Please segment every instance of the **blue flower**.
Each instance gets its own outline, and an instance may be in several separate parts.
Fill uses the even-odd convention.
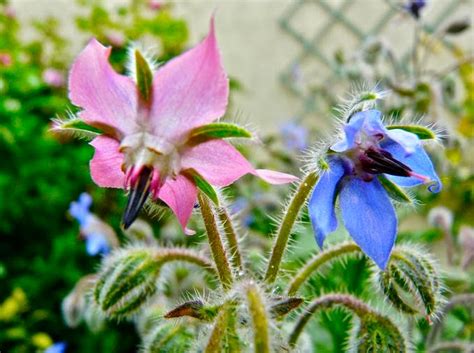
[[[309,211],[317,242],[321,248],[327,235],[336,230],[338,224],[335,212],[335,203],[338,198],[345,227],[353,239],[368,256],[382,269],[386,267],[397,233],[397,222],[395,210],[386,191],[378,179],[378,175],[383,175],[399,186],[409,187],[421,184],[430,184],[429,191],[438,192],[441,188],[441,183],[417,135],[400,129],[386,129],[381,120],[381,113],[376,110],[368,110],[354,114],[344,128],[344,136],[330,148],[326,158],[327,168],[322,173],[309,202]]]
[[[59,343],[55,343],[46,349],[44,353],[64,353],[66,352],[67,344],[64,342],[57,342]]]
[[[303,150],[307,147],[308,131],[305,127],[295,122],[291,121],[281,125],[280,132],[282,136],[285,147],[292,151],[299,151]]]
[[[409,3],[404,6],[405,10],[406,10],[412,14],[416,19],[419,19],[421,14],[421,10],[426,6],[426,0],[410,0]]]
[[[78,221],[81,226],[85,226],[88,222],[91,215],[90,208],[92,204],[92,198],[89,194],[84,192],[79,197],[78,201],[71,202],[69,210],[69,213]]]
[[[102,232],[98,231],[101,222],[94,214],[89,211],[92,204],[92,199],[90,195],[86,193],[82,193],[77,201],[71,202],[69,212],[79,223],[81,233],[85,240],[86,244],[86,250],[89,255],[94,256],[100,254],[108,254],[110,251],[110,245],[108,239]]]

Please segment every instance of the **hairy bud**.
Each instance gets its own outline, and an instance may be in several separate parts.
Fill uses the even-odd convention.
[[[406,341],[392,321],[390,321],[387,317],[367,315],[363,318],[360,323],[355,332],[355,336],[352,338],[355,342],[354,348],[358,353],[377,352],[399,353],[408,352]]]
[[[76,286],[74,288],[64,299],[62,303],[62,309],[63,317],[68,327],[74,328],[78,326],[83,320],[85,315],[88,308],[88,300],[89,302],[88,294],[89,290],[93,287],[95,279],[95,275],[87,275],[77,282]]]
[[[176,325],[176,323],[168,323],[163,321],[156,324],[156,327],[145,337],[143,353],[157,353],[180,352],[189,352],[191,349],[191,344],[193,343],[194,335],[192,331],[186,325]]]
[[[144,248],[130,248],[125,250],[116,252],[106,259],[99,274],[99,278],[96,284],[94,292],[94,298],[99,307],[108,317],[117,318],[129,316],[135,313],[156,291],[156,280],[159,274],[160,269],[160,265],[155,259],[152,251]]]
[[[394,250],[390,261],[385,271],[378,270],[376,276],[376,280],[386,298],[394,307],[403,312],[412,315],[421,314],[426,315],[428,320],[432,317],[436,315],[441,305],[444,301],[441,292],[440,276],[433,261],[429,255],[423,252],[412,248],[404,247],[399,247]]]

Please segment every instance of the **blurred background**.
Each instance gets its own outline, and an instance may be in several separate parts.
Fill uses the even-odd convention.
[[[439,127],[444,138],[430,150],[444,184],[444,191],[438,196],[419,191],[420,204],[416,211],[400,209],[401,225],[400,239],[424,244],[438,255],[445,271],[450,291],[457,293],[473,292],[474,229],[474,153],[472,141],[474,137],[474,32],[471,27],[474,17],[474,0],[399,1],[393,0],[254,0],[200,1],[118,0],[108,1],[76,0],[0,0],[0,352],[41,352],[63,342],[67,343],[67,352],[132,352],[139,341],[131,324],[105,323],[89,313],[71,313],[63,301],[79,280],[96,269],[102,255],[132,235],[121,233],[119,225],[124,199],[122,191],[100,189],[91,182],[88,166],[93,150],[85,143],[50,133],[51,119],[73,109],[67,98],[67,73],[73,59],[92,36],[113,47],[111,61],[118,71],[123,72],[127,46],[135,40],[151,48],[159,61],[166,61],[197,43],[207,33],[210,16],[215,12],[217,35],[225,67],[231,79],[231,103],[225,118],[248,125],[258,132],[265,147],[257,146],[251,158],[256,165],[299,173],[305,152],[330,130],[335,121],[336,107],[354,86],[367,89],[375,86],[393,92],[381,105],[382,110],[396,121],[403,118],[420,118]],[[246,178],[228,191],[235,211],[251,235],[256,249],[267,249],[272,228],[266,217],[275,213],[288,190],[283,188],[274,191],[254,180]],[[146,230],[163,242],[192,246],[202,240],[185,238],[179,231],[172,217],[165,216],[157,220],[144,216]],[[473,339],[472,309],[455,311],[443,339]],[[339,352],[347,323],[326,332],[319,352]],[[295,264],[315,251],[316,247],[308,226],[298,233],[302,243],[292,254]],[[84,229],[70,204],[74,201],[98,219],[98,230]],[[419,350],[424,352],[423,335],[427,329],[421,327]],[[324,317],[321,327],[328,326],[332,319]],[[240,147],[245,154],[250,147],[244,145]],[[357,283],[348,284],[357,292]],[[331,286],[340,286],[347,278]]]

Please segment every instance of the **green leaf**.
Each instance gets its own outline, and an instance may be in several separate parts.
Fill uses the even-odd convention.
[[[229,123],[222,123],[218,122],[209,124],[193,129],[190,134],[190,138],[218,139],[225,138],[251,138],[252,134],[247,130],[235,124]]]
[[[436,137],[435,133],[431,130],[423,126],[419,125],[391,125],[386,128],[390,130],[397,129],[399,129],[412,133],[416,135],[421,139],[435,139]]]
[[[139,50],[135,50],[135,55],[136,75],[137,85],[142,98],[145,102],[150,103],[151,101],[152,87],[153,75],[152,71],[148,62],[140,52]]]
[[[69,132],[79,137],[83,137],[88,139],[92,139],[101,134],[102,134],[102,131],[96,128],[86,124],[83,120],[77,117],[74,117],[69,119],[64,120],[58,119],[54,120],[54,124],[53,131],[60,132]]]
[[[378,175],[378,179],[387,192],[390,197],[395,200],[399,202],[407,203],[411,203],[412,201],[408,195],[399,187],[383,175]]]
[[[208,183],[198,172],[193,169],[191,169],[186,172],[193,178],[193,179],[197,187],[208,197],[213,201],[216,206],[219,206],[219,201],[217,193],[211,184]]]

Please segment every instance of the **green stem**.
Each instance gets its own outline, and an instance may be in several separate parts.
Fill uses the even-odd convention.
[[[230,261],[233,267],[238,273],[243,271],[243,261],[239,247],[237,235],[231,219],[227,211],[224,207],[220,207],[218,213],[219,219],[222,225],[227,241],[231,255]]]
[[[430,331],[426,340],[426,347],[432,347],[435,343],[443,328],[444,320],[449,312],[455,307],[459,305],[470,307],[474,306],[474,293],[468,293],[466,294],[461,294],[453,296],[448,303],[444,306],[442,314],[439,320],[436,320]]]
[[[233,280],[231,269],[227,258],[222,240],[216,222],[215,216],[210,204],[206,196],[200,192],[198,196],[201,211],[208,237],[210,249],[217,269],[220,281],[224,289],[228,289],[231,287]]]
[[[351,242],[352,243],[344,243],[340,245],[325,251],[320,252],[301,269],[294,277],[292,281],[289,286],[288,292],[288,296],[294,296],[303,283],[309,279],[312,273],[316,272],[320,267],[335,258],[348,253],[360,251],[360,248],[356,244]]]
[[[270,353],[269,325],[264,303],[258,288],[254,283],[251,283],[246,286],[246,294],[250,316],[251,316],[253,326],[254,342],[254,349],[255,353]]]
[[[236,307],[230,303],[229,306],[229,312],[225,340],[227,351],[229,353],[241,353],[241,342],[237,330],[238,316]]]
[[[216,270],[211,262],[206,257],[202,256],[195,252],[191,250],[179,248],[163,248],[156,251],[154,255],[154,259],[159,266],[163,265],[165,263],[173,261],[181,261],[190,263],[201,267],[212,274],[217,275]]]
[[[463,353],[469,353],[474,351],[474,344],[470,344],[469,342],[458,341],[454,341],[452,342],[444,342],[440,343],[433,347],[429,349],[428,353],[447,352],[445,351],[454,352],[452,351]]]
[[[366,304],[357,298],[346,294],[329,294],[314,300],[305,310],[299,319],[293,331],[290,336],[289,341],[290,346],[293,347],[296,345],[298,339],[304,328],[314,314],[320,310],[329,309],[334,306],[338,305],[350,310],[362,320],[367,317],[375,318],[379,324],[388,328],[395,333],[400,342],[403,342],[404,340],[397,327],[387,318],[376,312]]]
[[[277,277],[283,256],[285,250],[294,224],[298,216],[300,211],[318,179],[318,176],[316,172],[310,172],[303,180],[294,194],[284,214],[284,216],[278,230],[277,235],[265,276],[265,281],[268,283],[273,283]]]
[[[229,316],[229,311],[227,306],[224,306],[219,312],[217,318],[205,349],[203,353],[218,353],[222,352],[222,340],[225,334],[228,322]]]

